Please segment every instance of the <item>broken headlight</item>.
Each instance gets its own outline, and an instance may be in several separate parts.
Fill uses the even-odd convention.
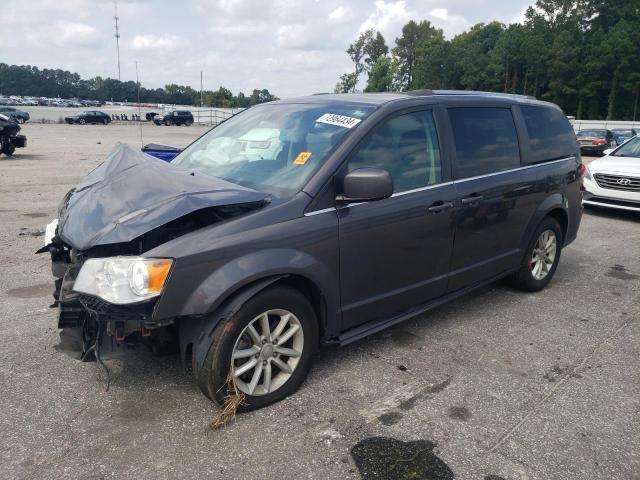
[[[123,256],[118,257],[96,258],[88,259],[83,265],[75,281],[73,291],[97,296],[110,303],[117,304],[126,304],[140,302],[160,295],[173,263],[173,259],[164,259]]]

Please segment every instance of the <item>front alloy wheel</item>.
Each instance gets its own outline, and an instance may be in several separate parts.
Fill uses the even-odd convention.
[[[318,323],[315,311],[306,297],[300,292],[289,287],[277,285],[261,291],[244,303],[234,315],[218,324],[210,338],[207,354],[201,364],[194,356],[193,368],[195,377],[203,393],[209,398],[220,404],[224,403],[226,395],[234,391],[233,383],[244,396],[244,402],[238,407],[239,412],[261,408],[279,401],[294,393],[301,386],[309,371],[313,356],[318,346]]]
[[[557,239],[555,233],[551,230],[545,230],[540,235],[534,247],[530,264],[531,272],[533,276],[536,280],[542,280],[548,275],[554,263],[557,249]]]
[[[300,322],[294,314],[286,310],[275,309],[266,311],[252,320],[242,332],[237,340],[233,350],[231,366],[236,384],[240,391],[249,395],[264,395],[274,391],[281,387],[291,376],[298,364],[304,348],[304,334]]]

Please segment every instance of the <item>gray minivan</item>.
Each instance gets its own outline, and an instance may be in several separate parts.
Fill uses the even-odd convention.
[[[576,238],[581,218],[582,175],[584,171],[574,130],[558,106],[522,96],[452,91],[421,91],[398,94],[322,95],[278,101],[249,108],[204,134],[168,164],[122,145],[63,198],[57,219],[47,227],[44,251],[51,252],[59,329],[79,339],[79,358],[100,361],[144,341],[159,353],[176,349],[206,396],[220,403],[234,385],[246,396],[243,410],[263,407],[290,395],[303,383],[315,351],[323,344],[346,345],[504,277],[523,291],[537,291],[548,285],[557,267],[562,249]]]

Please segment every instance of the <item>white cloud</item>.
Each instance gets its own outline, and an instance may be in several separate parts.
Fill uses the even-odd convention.
[[[382,0],[375,1],[375,9],[359,27],[359,33],[369,29],[373,29],[382,33],[388,41],[394,38],[399,33],[402,26],[409,21],[412,17],[411,13],[407,9],[406,2],[403,0],[387,3]]]
[[[136,35],[131,42],[131,47],[135,50],[175,50],[183,48],[188,44],[187,40],[176,35],[170,34],[162,34],[160,35],[150,34],[144,35]]]
[[[429,15],[436,18],[446,21],[448,20],[448,10],[445,8],[435,8],[429,12]]]

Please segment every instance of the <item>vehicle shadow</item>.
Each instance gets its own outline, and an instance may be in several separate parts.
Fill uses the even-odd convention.
[[[40,160],[44,159],[47,155],[39,154],[23,154],[19,153],[11,156],[1,155],[0,158],[0,162],[9,161],[35,160]]]
[[[636,222],[640,221],[640,212],[622,210],[586,205],[585,204],[584,213],[590,216],[596,217],[622,220]]]

